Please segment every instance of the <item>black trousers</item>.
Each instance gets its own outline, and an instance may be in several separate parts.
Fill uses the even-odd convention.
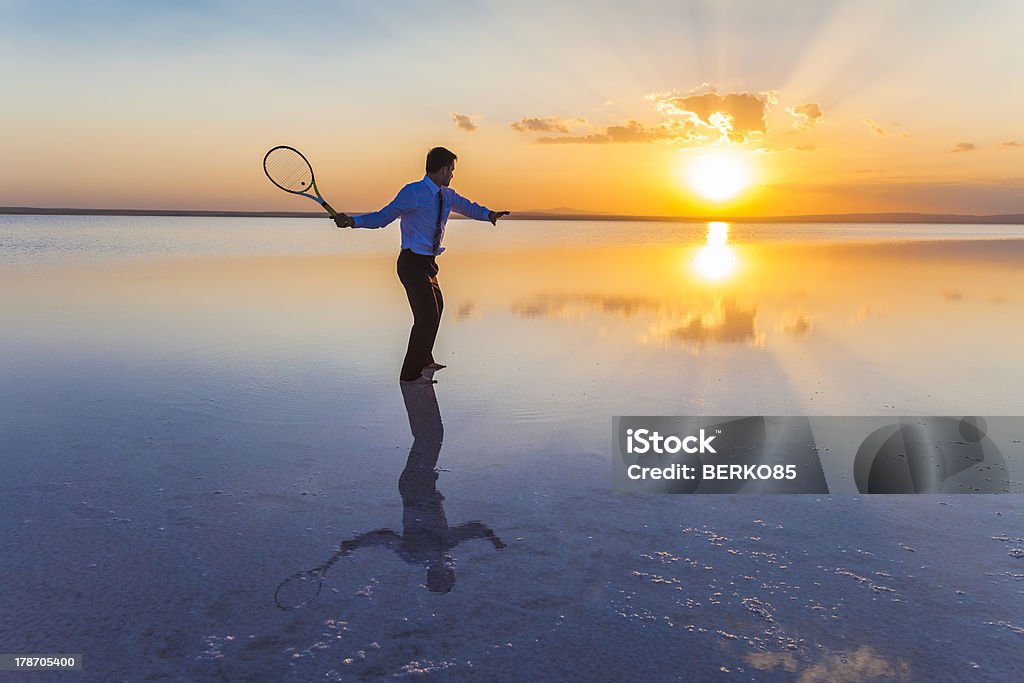
[[[397,263],[397,273],[406,291],[414,319],[400,376],[404,380],[413,380],[420,376],[424,367],[434,362],[432,350],[436,337],[443,308],[443,298],[437,279],[438,267],[434,257],[417,254],[408,249],[403,249],[400,254]]]

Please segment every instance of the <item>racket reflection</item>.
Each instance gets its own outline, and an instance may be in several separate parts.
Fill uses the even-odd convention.
[[[324,563],[309,570],[293,574],[278,585],[274,597],[276,605],[283,610],[292,610],[312,603],[321,593],[328,571],[341,559],[362,548],[375,546],[388,548],[408,563],[426,567],[424,587],[435,593],[448,593],[453,589],[456,579],[452,551],[462,542],[477,539],[488,540],[497,551],[507,547],[491,528],[479,521],[471,521],[455,526],[449,525],[443,506],[444,497],[437,487],[438,472],[436,468],[443,440],[443,426],[433,385],[402,385],[401,389],[414,440],[405,466],[399,478],[399,490],[403,503],[403,528],[401,534],[387,527],[360,534],[341,543],[335,553]]]

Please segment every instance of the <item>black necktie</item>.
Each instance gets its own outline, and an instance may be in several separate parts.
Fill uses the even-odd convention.
[[[442,228],[443,199],[440,187],[437,194],[438,206],[437,221],[436,223],[435,234],[432,247],[432,256],[437,254],[441,244]]]

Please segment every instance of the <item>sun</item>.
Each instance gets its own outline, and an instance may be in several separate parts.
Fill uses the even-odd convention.
[[[720,202],[732,199],[749,186],[753,180],[750,167],[746,160],[734,153],[717,150],[701,153],[690,160],[686,168],[686,181],[690,188],[698,194],[711,201]]]

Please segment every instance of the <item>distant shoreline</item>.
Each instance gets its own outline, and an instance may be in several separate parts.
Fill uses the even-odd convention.
[[[702,217],[684,216],[652,216],[605,214],[592,214],[576,212],[557,213],[527,211],[515,212],[505,220],[619,221],[636,221],[702,223],[716,220],[733,223],[859,223],[934,224],[991,224],[1024,225],[1024,214],[975,215],[908,213],[821,214],[753,217],[743,216]],[[0,207],[0,215],[128,216],[214,217],[255,218],[326,218],[324,212],[179,210],[131,209],[49,208],[43,207]]]

